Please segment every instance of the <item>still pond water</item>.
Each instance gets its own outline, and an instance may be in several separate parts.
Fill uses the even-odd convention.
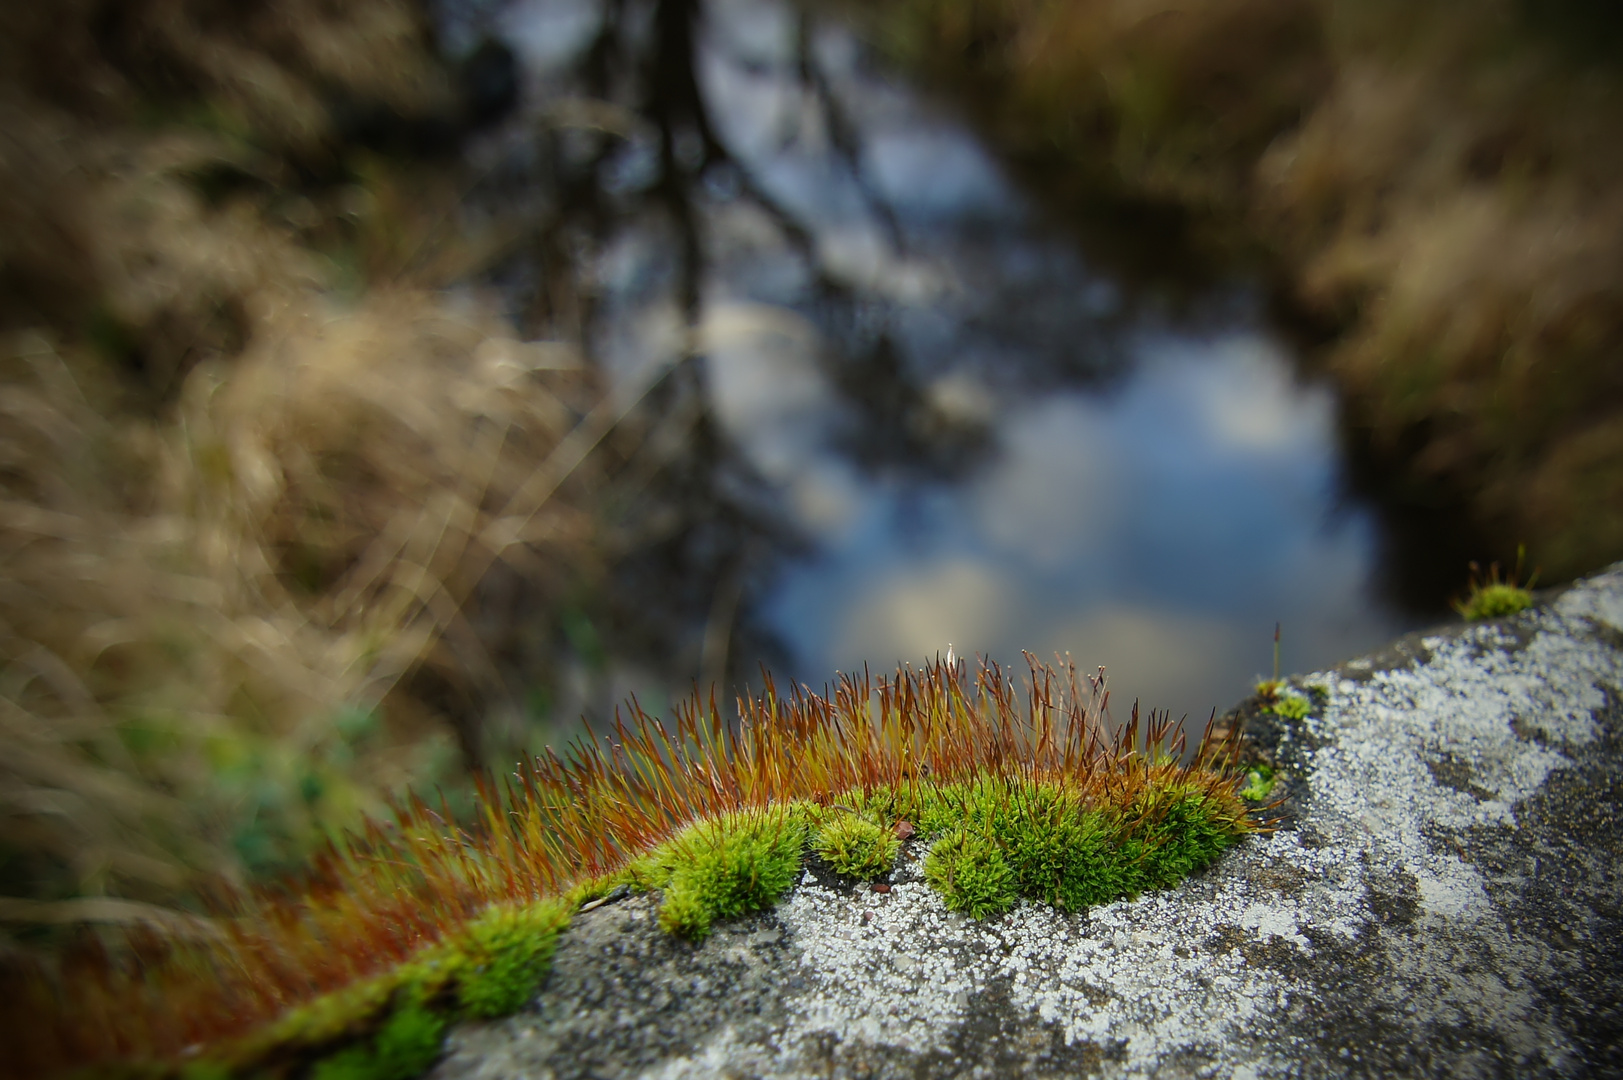
[[[1210,285],[1193,297],[1128,283],[1024,192],[954,109],[883,68],[851,29],[772,0],[710,0],[691,24],[671,21],[680,5],[519,0],[446,20],[451,44],[494,33],[514,49],[523,71],[526,122],[550,130],[549,195],[592,226],[578,230],[569,263],[581,281],[578,334],[620,395],[635,395],[659,366],[695,351],[707,421],[758,485],[757,501],[782,529],[748,545],[754,569],[718,579],[715,600],[670,680],[750,671],[760,656],[818,688],[837,670],[886,669],[947,650],[1019,662],[1022,650],[1106,668],[1117,706],[1134,698],[1198,718],[1236,702],[1270,665],[1275,623],[1283,623],[1286,670],[1328,666],[1436,615],[1402,610],[1376,586],[1383,543],[1377,510],[1346,494],[1331,388],[1301,375],[1290,348],[1270,326],[1260,294],[1243,280]],[[495,160],[535,152],[510,130],[474,152]],[[611,685],[661,698],[646,664]]]

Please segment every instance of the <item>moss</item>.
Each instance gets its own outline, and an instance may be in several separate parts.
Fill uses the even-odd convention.
[[[1174,884],[1208,864],[1247,829],[1241,813],[1177,778],[1169,762],[1160,762],[1126,808],[1098,807],[1074,786],[986,776],[972,782],[846,792],[835,807],[796,802],[701,820],[615,874],[578,884],[562,897],[520,906],[493,906],[451,936],[384,974],[308,1003],[253,1039],[208,1062],[193,1063],[199,1080],[252,1074],[269,1061],[326,1052],[310,1066],[310,1080],[406,1080],[426,1070],[438,1056],[447,1024],[460,1017],[491,1018],[514,1012],[536,993],[575,906],[621,885],[666,891],[658,918],[664,930],[695,939],[706,937],[715,922],[771,906],[793,884],[808,841],[838,872],[865,879],[887,871],[896,859],[901,841],[882,821],[911,820],[937,837],[924,864],[925,877],[951,909],[980,919],[1007,911],[1021,897],[1073,911]]]
[[[435,916],[439,939],[383,972],[303,1005],[238,1039],[211,1043],[200,1080],[270,1075],[340,1080],[400,1080],[431,1065],[447,1025],[465,1017],[494,1017],[520,1008],[537,992],[570,914],[580,905],[635,889],[664,891],[658,922],[669,932],[702,939],[717,921],[766,908],[792,887],[809,844],[845,873],[869,877],[892,865],[906,835],[934,840],[923,870],[950,908],[979,918],[1007,911],[1020,897],[1076,910],[1177,883],[1253,828],[1227,764],[1237,757],[1233,734],[1201,744],[1195,763],[1184,767],[1167,755],[1164,720],[1152,714],[1147,730],[1114,744],[1051,741],[1049,729],[1024,731],[1016,725],[1053,707],[1037,696],[1028,712],[988,694],[986,712],[954,712],[959,728],[940,728],[941,706],[973,701],[962,668],[940,665],[896,685],[921,688],[908,712],[885,711],[875,741],[850,759],[818,759],[834,742],[740,744],[737,756],[695,761],[682,748],[705,739],[690,711],[679,718],[679,743],[644,715],[622,735],[642,754],[617,781],[585,750],[573,766],[550,756],[522,774],[523,796],[484,806],[491,833],[510,820],[516,832],[484,846],[415,799],[402,814],[400,831],[411,844],[393,844],[394,831],[374,830],[352,861],[333,863],[332,872],[355,873],[358,895],[400,897],[399,867],[412,867],[408,887],[445,900]],[[275,934],[282,923],[266,920],[246,945],[318,953],[341,932],[357,933],[352,955],[371,944],[395,957],[410,940],[381,909],[370,923],[298,923],[298,910],[269,909],[303,935]],[[764,800],[758,807],[683,821],[676,806],[710,803],[723,785]],[[630,862],[600,876],[574,877],[570,867],[602,865],[602,836],[613,836]],[[788,723],[771,702],[757,704],[741,725],[741,740]],[[515,903],[509,890],[525,880],[556,882],[555,896]],[[646,811],[674,791],[679,799],[652,818]],[[806,712],[829,731],[839,714]],[[1010,759],[1011,737],[1031,755]],[[305,907],[329,902],[327,885]],[[840,702],[865,701],[853,686]],[[154,1067],[175,1078],[179,1062]],[[251,964],[252,953],[238,951],[229,959]],[[633,814],[628,794],[647,799]],[[844,789],[826,778],[846,773]],[[647,773],[640,788],[625,778]]]
[[[311,1080],[409,1080],[427,1070],[439,1055],[447,1020],[419,1000],[411,1000],[393,1012],[371,1039],[348,1047],[316,1063],[310,1072]]]
[[[1124,890],[1124,877],[1121,866],[1112,856],[1112,848],[1119,834],[1119,823],[1101,811],[1079,811],[1061,801],[1051,802],[1038,797],[1035,813],[1025,826],[1014,831],[1007,845],[1007,855],[1015,871],[1017,888],[1021,895],[1073,911],[1118,898]]]
[[[1246,830],[1238,813],[1196,790],[1172,781],[1150,783],[1126,810],[1095,807],[1061,785],[987,779],[971,785],[944,786],[918,810],[926,827],[942,833],[925,864],[926,880],[941,893],[949,908],[979,917],[1004,911],[1018,896],[1074,911],[1136,895],[1148,889],[1170,887],[1211,863]]]
[[[1156,807],[1139,804],[1134,811],[1156,822],[1144,835],[1145,853],[1135,868],[1140,888],[1169,888],[1215,861],[1236,839],[1201,793],[1170,788],[1151,792],[1149,797],[1163,803]]]
[[[179,1069],[177,1075],[180,1080],[230,1080],[231,1074],[227,1068],[217,1062],[209,1061],[195,1061],[187,1064]]]
[[[560,932],[568,925],[572,905],[567,898],[489,908],[446,941],[425,948],[395,969],[302,1005],[257,1036],[225,1048],[216,1059],[194,1064],[208,1074],[199,1080],[255,1073],[263,1061],[338,1047],[314,1061],[311,1080],[406,1080],[425,1071],[438,1056],[446,1027],[456,1017],[493,1018],[514,1012],[533,996],[548,971]]]
[[[317,998],[289,1012],[258,1036],[234,1047],[228,1058],[252,1059],[271,1048],[313,1047],[343,1039],[364,1026],[386,1008],[403,976],[403,971],[394,971],[368,979]]]
[[[1529,590],[1509,583],[1490,582],[1486,584],[1474,585],[1468,598],[1456,607],[1467,620],[1497,618],[1515,614],[1532,605],[1533,599]]]
[[[1308,698],[1298,694],[1290,693],[1278,695],[1268,708],[1273,713],[1283,718],[1294,720],[1299,720],[1304,718],[1309,714],[1310,706]]]
[[[662,849],[633,858],[623,869],[613,876],[614,883],[627,885],[637,892],[646,892],[664,888],[670,879],[671,867]]]
[[[701,940],[717,921],[769,907],[794,883],[807,842],[837,870],[856,877],[873,877],[893,866],[901,841],[879,821],[911,820],[938,836],[925,862],[924,876],[950,909],[979,919],[1003,913],[1022,897],[1074,911],[1175,884],[1211,862],[1247,830],[1243,814],[1178,777],[1169,762],[1153,765],[1136,798],[1124,808],[1096,807],[1074,786],[986,776],[974,782],[846,792],[837,807],[792,803],[701,820],[615,874],[578,884],[562,898],[489,908],[455,934],[387,973],[310,1002],[250,1041],[237,1044],[218,1057],[188,1066],[187,1080],[213,1080],[255,1074],[266,1062],[323,1053],[309,1068],[310,1080],[406,1080],[427,1070],[440,1052],[446,1027],[458,1017],[492,1018],[516,1011],[537,992],[573,908],[620,885],[666,891],[658,921],[669,932]],[[1243,796],[1261,799],[1273,773],[1260,766]]]
[[[768,810],[731,814],[694,824],[662,848],[654,861],[668,869],[659,922],[667,931],[697,940],[707,937],[714,919],[734,917],[771,906],[791,885],[800,868],[806,833],[801,814],[782,806]]]
[[[375,1039],[375,1076],[380,1080],[404,1080],[427,1069],[439,1055],[447,1022],[444,1017],[429,1010],[420,1003],[413,1003],[394,1013],[379,1031]]]
[[[1501,577],[1499,563],[1492,563],[1485,578],[1476,562],[1470,564],[1469,592],[1465,600],[1454,602],[1454,608],[1468,621],[1504,617],[1518,613],[1532,605],[1533,599],[1530,589],[1537,582],[1537,571],[1523,583],[1522,576],[1526,555],[1525,545],[1518,547],[1517,557],[1514,569],[1505,577]]]
[[[820,829],[812,847],[836,872],[863,880],[869,880],[888,872],[894,865],[901,844],[895,833],[853,813],[837,813]]]
[[[468,926],[453,943],[460,961],[457,972],[457,1001],[463,1015],[488,1019],[516,1011],[535,993],[548,970],[560,931],[569,923],[569,910],[561,901],[544,901],[518,908],[492,908]]]
[[[1273,768],[1265,764],[1258,764],[1247,773],[1247,785],[1239,793],[1241,798],[1256,802],[1260,802],[1266,800],[1278,782],[1278,776]]]
[[[982,918],[1004,912],[1012,906],[1017,894],[1015,873],[1009,868],[999,844],[991,838],[968,828],[960,828],[944,836],[933,845],[925,865],[926,880],[940,893],[949,909],[966,913],[975,918]]]

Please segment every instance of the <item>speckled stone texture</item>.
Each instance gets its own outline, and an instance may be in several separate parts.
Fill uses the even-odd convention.
[[[633,898],[580,915],[560,946],[554,971],[534,1005],[511,1020],[459,1027],[434,1080],[606,1077],[922,1077],[1623,1076],[1623,568],[1615,568],[1508,620],[1404,638],[1382,653],[1293,681],[1327,686],[1330,697],[1303,721],[1285,722],[1247,703],[1238,710],[1260,753],[1284,770],[1285,820],[1273,835],[1253,837],[1180,888],[1069,915],[1031,904],[982,923],[948,913],[919,876],[923,844],[913,841],[884,895],[810,870],[776,911],[724,925],[697,947],[660,933],[652,897]]]

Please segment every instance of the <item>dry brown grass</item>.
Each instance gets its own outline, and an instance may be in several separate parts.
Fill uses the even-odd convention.
[[[413,4],[386,0],[338,6],[301,0],[240,6],[202,0],[5,6],[0,19],[0,551],[0,922],[15,947],[44,927],[126,922],[179,926],[169,906],[213,879],[292,857],[404,784],[454,776],[482,738],[474,719],[501,683],[492,658],[504,627],[470,626],[488,570],[499,564],[514,607],[540,611],[579,568],[592,523],[578,488],[587,453],[614,423],[569,349],[520,344],[474,300],[450,300],[436,288],[477,265],[490,247],[458,225],[456,176],[447,168],[368,156],[343,145],[342,119],[359,109],[400,117],[440,115],[451,93]]]
[[[1537,40],[1506,44],[1527,33],[1504,7],[1485,5],[1466,24],[1447,10],[1409,24],[1406,51],[1358,44],[1373,31],[1346,25],[1336,85],[1300,130],[1281,138],[1260,163],[1255,204],[1260,221],[1292,257],[1304,301],[1347,319],[1350,330],[1327,359],[1378,446],[1403,451],[1413,472],[1463,490],[1479,518],[1503,540],[1524,539],[1545,571],[1564,578],[1623,556],[1623,235],[1623,149],[1612,134],[1623,127],[1623,81],[1614,70],[1572,68],[1555,46]]]
[[[9,884],[37,896],[113,893],[164,899],[191,883],[197,870],[225,871],[257,821],[267,840],[309,838],[316,823],[347,819],[408,779],[445,774],[448,733],[430,705],[414,700],[402,678],[425,665],[475,689],[501,683],[461,607],[497,555],[516,558],[537,599],[560,578],[590,524],[531,480],[576,424],[579,372],[551,370],[569,356],[503,340],[488,321],[445,311],[435,298],[406,294],[376,298],[358,311],[334,312],[318,302],[282,317],[235,363],[193,370],[171,422],[119,422],[93,407],[71,362],[39,336],[13,339],[0,404],[7,416],[4,615],[6,843],[14,859]]]
[[[1347,392],[1350,419],[1411,487],[1468,507],[1489,546],[1511,552],[1521,540],[1548,575],[1562,579],[1623,557],[1623,176],[1623,72],[1583,54],[1584,24],[1564,36],[1551,30],[1540,5],[1366,0],[1091,0],[1063,5],[1030,0],[892,0],[887,23],[900,51],[984,89],[992,127],[1021,153],[1063,163],[1093,187],[1194,207],[1203,232],[1231,238],[1239,227],[1275,250],[1299,302],[1345,329],[1324,358]],[[1563,11],[1602,20],[1605,5],[1574,2]]]

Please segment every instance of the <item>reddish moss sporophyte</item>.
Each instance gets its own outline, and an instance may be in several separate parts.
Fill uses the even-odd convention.
[[[307,1074],[325,1080],[404,1080],[431,1065],[450,1021],[509,1013],[534,996],[560,933],[580,905],[617,887],[663,891],[659,923],[670,932],[702,938],[715,922],[772,905],[793,885],[810,851],[837,873],[868,880],[889,871],[904,841],[926,848],[925,876],[951,908],[979,917],[995,915],[1023,898],[1072,910],[1175,884],[1258,826],[1240,795],[1235,732],[1215,737],[1211,725],[1191,755],[1179,727],[1155,712],[1110,730],[1103,681],[1029,661],[1023,686],[996,664],[945,660],[880,679],[841,675],[831,693],[779,693],[772,681],[725,719],[713,700],[690,699],[669,721],[648,715],[633,700],[607,733],[584,732],[560,754],[550,749],[500,783],[482,784],[476,819],[460,823],[418,798],[323,853],[302,878],[221,901],[198,933],[184,939],[137,931],[73,951],[52,970],[12,966],[0,1019],[5,1075],[43,1076],[80,1068],[164,1077]]]

